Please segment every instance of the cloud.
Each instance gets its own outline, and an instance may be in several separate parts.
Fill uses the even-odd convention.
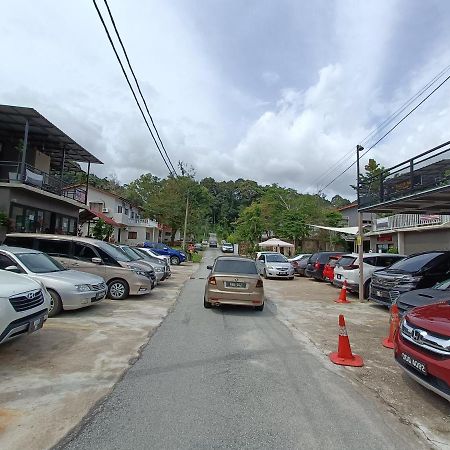
[[[264,82],[268,85],[273,85],[277,83],[280,79],[280,75],[278,73],[270,71],[264,71],[261,76]]]

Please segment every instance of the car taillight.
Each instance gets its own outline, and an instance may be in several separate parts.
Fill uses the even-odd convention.
[[[317,261],[314,265],[314,266],[316,269],[320,269],[320,263],[318,262]]]
[[[215,285],[217,284],[216,282],[216,278],[213,276],[208,279],[208,283],[211,285]]]
[[[256,287],[263,287],[263,281],[260,279],[259,279],[256,284]]]

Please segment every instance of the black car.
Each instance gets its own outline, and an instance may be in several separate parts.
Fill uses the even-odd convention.
[[[300,276],[305,276],[305,272],[308,261],[311,255],[307,254],[294,261],[292,261],[292,266],[293,264],[295,274],[299,275]]]
[[[324,281],[323,275],[323,271],[325,266],[329,260],[331,256],[339,256],[345,254],[344,252],[317,252],[310,256],[306,265],[305,274],[307,277],[311,277],[317,280]]]
[[[402,316],[408,312],[411,309],[415,307],[427,305],[450,299],[450,279],[446,279],[445,281],[437,283],[437,284],[430,288],[414,290],[401,294],[398,298],[397,303],[399,311]]]
[[[437,283],[448,279],[450,275],[450,251],[429,251],[415,254],[395,263],[388,268],[374,272],[371,282],[369,300],[388,306],[395,300],[405,292],[432,287]]]

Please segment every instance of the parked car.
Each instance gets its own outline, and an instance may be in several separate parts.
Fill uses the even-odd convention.
[[[279,252],[269,251],[259,251],[261,252],[257,252],[256,255],[255,260],[258,260],[261,255],[266,254],[280,254]]]
[[[306,276],[305,273],[306,269],[309,259],[311,256],[311,254],[308,254],[303,256],[303,257],[296,261],[292,262],[292,264],[294,268],[295,273],[299,275],[300,276]]]
[[[205,247],[208,246],[208,240],[202,240],[201,244],[203,244],[201,245]]]
[[[395,263],[387,269],[375,272],[372,276],[369,299],[380,304],[389,306],[392,302],[392,299],[396,299],[402,293],[417,289],[421,289],[430,287],[441,281],[449,278],[450,268],[450,251],[431,251],[411,255]]]
[[[148,260],[152,265],[156,264],[157,265],[161,265],[164,269],[165,276],[163,277],[161,281],[170,277],[171,275],[171,270],[169,262],[169,259],[157,254],[153,253],[151,249],[145,248],[131,247],[136,251],[144,256],[144,259]]]
[[[178,265],[186,260],[186,255],[183,251],[176,250],[163,243],[145,242],[143,246],[149,248],[161,255],[166,255],[170,257],[170,263],[173,265]]]
[[[129,257],[131,261],[136,262],[147,265],[150,271],[154,271],[155,277],[155,281],[158,283],[165,278],[165,267],[163,263],[158,262],[150,261],[150,257],[146,255],[139,252],[133,248],[127,245],[119,244],[115,246],[122,251]]]
[[[38,281],[44,285],[51,297],[50,307],[47,314],[51,317],[55,316],[63,310],[72,310],[86,307],[98,302],[105,298],[107,289],[105,281],[101,277],[83,272],[72,270],[68,270],[57,261],[46,254],[39,251],[21,248],[4,246],[0,246],[0,269],[28,275],[29,277]]]
[[[359,256],[356,252],[351,254],[343,255],[338,261],[334,270],[334,275],[333,284],[338,287],[342,286],[345,279],[347,282],[347,288],[350,292],[359,293],[359,266],[358,262]],[[395,262],[399,261],[406,257],[403,255],[384,253],[364,253],[363,256],[364,298],[368,298],[372,276],[375,271],[389,267]]]
[[[0,344],[25,334],[29,334],[39,330],[47,319],[50,306],[50,296],[43,285],[37,281],[32,279],[25,275],[18,274],[3,270],[0,270]]]
[[[203,245],[200,243],[195,243],[194,246],[195,251],[203,251]]]
[[[330,256],[329,260],[328,261],[325,265],[323,271],[323,279],[333,284],[335,267],[341,257],[339,256]]]
[[[145,251],[145,252],[151,256],[155,257],[160,260],[170,265],[170,256],[166,255],[161,255],[155,252],[154,249],[148,247],[140,246],[136,248],[138,248]]]
[[[308,261],[305,271],[305,275],[313,278],[317,280],[323,281],[324,280],[323,276],[323,272],[325,265],[329,260],[330,256],[340,256],[346,253],[343,252],[318,252],[311,255]]]
[[[209,247],[212,248],[217,248],[217,240],[211,239],[209,242]]]
[[[265,301],[263,283],[258,273],[255,261],[247,258],[230,256],[221,256],[215,259],[214,266],[207,266],[211,271],[206,282],[204,298],[204,307],[209,308],[225,304],[247,306],[252,306],[259,311],[263,310]]]
[[[292,265],[285,256],[279,253],[263,253],[256,261],[256,263],[259,273],[265,277],[263,278],[287,278],[292,280],[294,277],[294,269]]]
[[[137,262],[133,262],[121,251],[112,245],[100,240],[74,236],[26,233],[7,234],[5,241],[6,245],[39,250],[53,257],[68,269],[78,270],[100,276],[106,281],[108,289],[107,294],[110,299],[121,300],[127,298],[129,294],[134,295],[140,295],[150,293],[154,283],[154,271],[150,272],[147,268]]]
[[[450,279],[438,283],[431,288],[419,289],[403,293],[397,298],[397,304],[399,312],[402,316],[414,307],[423,306],[440,302],[444,300],[450,299]]]
[[[224,242],[221,247],[221,251],[224,253],[234,253],[234,245],[230,243]]]
[[[450,401],[450,301],[416,308],[407,313],[401,323],[399,332],[395,336],[395,348],[394,352],[396,361],[408,375],[420,384]]]

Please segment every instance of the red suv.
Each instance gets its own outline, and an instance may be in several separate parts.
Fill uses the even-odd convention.
[[[402,321],[400,329],[395,338],[395,358],[405,372],[419,383],[450,401],[450,301],[434,304],[416,308],[407,313]]]

